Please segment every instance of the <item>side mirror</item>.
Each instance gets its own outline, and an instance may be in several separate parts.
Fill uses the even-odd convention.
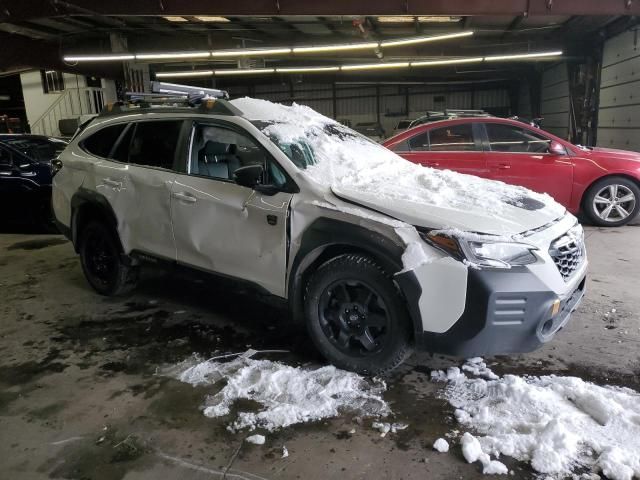
[[[259,183],[264,171],[263,165],[249,165],[236,169],[234,173],[234,179],[238,185],[239,185],[254,189]]]
[[[549,153],[553,154],[554,155],[566,155],[567,153],[565,148],[563,145],[556,141],[551,141],[549,148]]]

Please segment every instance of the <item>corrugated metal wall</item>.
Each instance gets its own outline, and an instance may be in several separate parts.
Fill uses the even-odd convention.
[[[636,31],[628,31],[606,41],[604,46],[602,66],[598,121],[597,145],[604,147],[609,147],[640,151],[640,49]]]
[[[518,99],[518,106],[517,115],[521,117],[528,118],[533,118],[532,109],[531,95],[530,84],[527,82],[522,82],[520,85]]]
[[[564,139],[568,139],[569,131],[570,105],[569,93],[568,70],[565,61],[545,68],[542,75],[541,98],[541,104],[540,109],[543,119],[542,128]]]
[[[341,120],[349,120],[352,125],[361,122],[377,122],[378,108],[380,112],[380,121],[389,135],[398,121],[407,118],[416,118],[422,115],[428,110],[437,110],[445,108],[471,109],[494,108],[510,108],[508,91],[503,88],[489,88],[472,90],[448,91],[446,86],[408,85],[335,85],[335,113],[333,96],[334,88],[333,84],[307,83],[271,83],[251,86],[225,87],[233,98],[249,95],[267,100],[289,104],[293,102],[309,106],[322,114]]]

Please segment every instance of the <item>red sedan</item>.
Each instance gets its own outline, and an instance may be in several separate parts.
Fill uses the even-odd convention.
[[[401,156],[415,163],[435,168],[446,169],[523,186],[538,192],[548,193],[574,214],[583,211],[595,224],[605,226],[618,226],[626,224],[635,217],[640,208],[640,153],[611,149],[579,147],[546,132],[517,121],[490,117],[464,118],[439,121],[414,127],[387,140],[384,145]]]

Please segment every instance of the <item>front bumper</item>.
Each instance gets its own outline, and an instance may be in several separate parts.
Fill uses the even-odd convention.
[[[469,270],[465,303],[463,313],[451,328],[441,333],[430,332],[416,329],[416,348],[430,352],[467,357],[531,352],[547,342],[569,321],[571,313],[575,310],[582,299],[585,291],[586,275],[583,270],[580,277],[572,280],[573,288],[566,293],[561,298],[526,268],[521,267],[508,270]],[[426,313],[410,307],[412,302],[408,302],[414,321],[416,315],[422,316]],[[556,315],[551,314],[555,300],[560,300],[560,307]],[[401,287],[409,287],[408,283],[401,282]]]

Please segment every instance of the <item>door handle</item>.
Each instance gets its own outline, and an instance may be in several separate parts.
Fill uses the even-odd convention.
[[[510,164],[502,163],[497,165],[497,168],[501,170],[507,170],[511,168],[511,166]]]
[[[438,162],[425,162],[425,165],[431,167],[439,167],[440,165],[440,163]]]
[[[197,198],[190,194],[186,192],[177,192],[172,194],[173,197],[185,202],[190,203],[196,203],[197,199]]]
[[[103,180],[104,184],[115,188],[121,188],[122,186],[122,182],[120,181],[114,180],[110,178],[104,178]]]

